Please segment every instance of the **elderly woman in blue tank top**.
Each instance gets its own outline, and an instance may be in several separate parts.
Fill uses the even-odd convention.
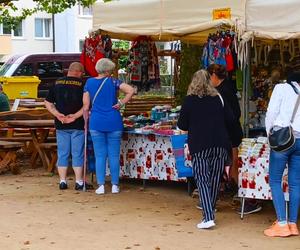
[[[115,68],[115,64],[110,59],[104,58],[98,61],[96,65],[96,69],[99,75],[96,77],[88,79],[84,89],[83,104],[84,112],[87,114],[90,109],[89,127],[94,147],[94,151],[96,160],[96,172],[97,182],[99,186],[95,192],[98,194],[105,194],[105,189],[106,161],[108,159],[111,175],[112,193],[119,193],[120,151],[121,138],[123,129],[122,117],[119,111],[119,109],[131,99],[134,93],[134,89],[129,85],[120,81],[119,79],[112,78],[111,75]],[[125,96],[122,100],[118,100],[117,95],[119,90],[125,94]]]

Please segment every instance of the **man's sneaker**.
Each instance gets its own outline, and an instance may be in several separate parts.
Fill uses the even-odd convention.
[[[111,190],[112,194],[116,194],[120,192],[119,186],[117,185],[112,185],[112,192]]]
[[[61,182],[59,185],[59,189],[62,190],[64,190],[68,188],[67,183],[65,182]]]
[[[287,237],[291,235],[292,235],[288,224],[284,225],[279,225],[278,221],[274,222],[272,226],[269,228],[263,231],[266,236],[273,237]]]
[[[83,184],[81,185],[76,182],[75,185],[75,190],[83,190],[84,185]],[[94,189],[93,185],[88,183],[85,183],[85,186],[86,190],[90,190]]]
[[[202,204],[200,201],[196,206],[197,209],[202,210],[203,210]],[[217,211],[216,207],[214,210],[215,214]]]
[[[262,206],[257,202],[253,203],[249,202],[246,201],[245,203],[244,210],[244,214],[246,215],[258,212],[262,210]],[[242,212],[242,207],[238,208],[238,214],[241,214]]]
[[[215,226],[216,225],[214,221],[212,220],[205,222],[204,219],[201,223],[197,224],[197,228],[200,229],[209,229]]]
[[[289,223],[289,230],[290,228],[291,235],[296,236],[300,235],[299,234],[299,231],[297,225],[298,224],[293,223]]]
[[[99,189],[96,189],[95,193],[99,195],[101,195],[105,193],[105,189],[104,185],[101,185],[97,188]]]

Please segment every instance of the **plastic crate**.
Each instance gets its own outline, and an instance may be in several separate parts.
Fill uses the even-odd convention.
[[[4,94],[5,92],[9,99],[30,98],[37,98],[38,90],[38,86],[41,81],[40,81],[38,77],[34,76],[16,76],[14,77],[0,77],[0,83],[1,85],[2,83]]]

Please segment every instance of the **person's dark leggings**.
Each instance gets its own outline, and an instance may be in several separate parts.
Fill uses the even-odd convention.
[[[222,148],[210,148],[197,153],[192,154],[192,158],[193,172],[196,183],[199,193],[203,209],[203,217],[204,221],[209,221],[215,219],[214,210],[220,185],[221,178],[224,170],[225,162],[228,156],[226,149]]]

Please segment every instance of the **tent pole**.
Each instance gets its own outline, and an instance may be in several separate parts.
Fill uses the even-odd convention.
[[[249,137],[249,90],[251,79],[251,47],[250,42],[247,42],[247,50],[248,50],[246,62],[247,60],[247,62],[244,68],[243,69],[243,86],[242,95],[243,93],[242,100],[242,105],[243,123],[244,135],[246,138]]]

